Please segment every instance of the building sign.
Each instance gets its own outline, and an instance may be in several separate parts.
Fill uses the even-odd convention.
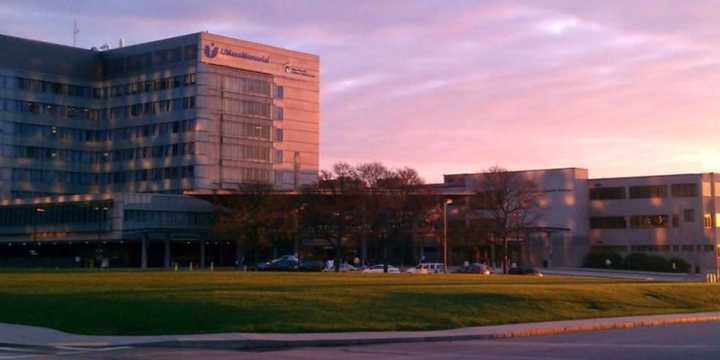
[[[293,66],[289,64],[285,64],[284,67],[286,73],[297,75],[314,78],[315,76],[309,73],[304,69],[299,67]]]
[[[253,61],[265,63],[270,63],[270,56],[257,55],[243,51],[237,51],[232,49],[228,47],[219,47],[212,43],[205,46],[203,50],[205,57],[211,59],[215,58],[219,55],[243,59]]]

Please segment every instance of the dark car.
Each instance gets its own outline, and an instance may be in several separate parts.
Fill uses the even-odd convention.
[[[281,257],[265,263],[261,263],[257,264],[257,270],[262,271],[294,271],[298,270],[300,265],[299,260],[294,256],[290,255],[286,255]]]
[[[487,265],[479,263],[472,263],[467,266],[463,266],[455,272],[460,273],[478,274],[489,275],[493,273],[492,269]]]
[[[324,261],[320,260],[305,260],[300,263],[298,269],[300,271],[315,271],[319,272],[323,270],[326,266]]]
[[[508,274],[519,275],[532,275],[542,277],[543,273],[537,269],[533,268],[512,268],[508,270]]]

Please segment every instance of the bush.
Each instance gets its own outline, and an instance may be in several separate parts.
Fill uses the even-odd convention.
[[[651,271],[660,272],[673,272],[671,261],[661,256],[642,253],[630,253],[625,259],[625,268],[631,270]]]
[[[672,263],[675,263],[675,268],[674,272],[683,273],[687,273],[691,271],[691,268],[689,263],[683,259],[675,257],[668,260],[671,264],[671,269],[672,267]]]
[[[623,259],[621,255],[615,252],[611,251],[593,251],[587,255],[584,261],[583,267],[594,268],[608,268],[606,261],[608,259],[612,262],[609,268],[616,269],[621,269],[623,266]]]

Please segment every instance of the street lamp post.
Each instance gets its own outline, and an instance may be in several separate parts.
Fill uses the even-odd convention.
[[[46,209],[39,207],[34,209],[37,215],[34,219],[33,224],[33,231],[32,238],[33,242],[37,241],[37,226],[39,218],[39,216],[46,212]]]
[[[453,203],[453,199],[447,199],[443,205],[443,256],[444,272],[447,273],[448,271],[448,252],[447,231],[447,206]]]

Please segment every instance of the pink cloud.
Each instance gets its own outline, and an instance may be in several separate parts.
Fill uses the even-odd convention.
[[[426,179],[439,182],[443,173],[473,171],[497,164],[513,169],[570,166],[590,167],[592,177],[720,170],[714,147],[720,112],[720,48],[720,15],[714,2],[640,1],[612,0],[596,2],[566,0],[457,2],[433,1],[311,1],[202,2],[180,1],[129,2],[117,0],[99,4],[89,1],[57,2],[4,1],[0,32],[68,43],[73,18],[81,20],[81,43],[87,47],[121,37],[137,42],[204,30],[317,53],[322,57],[321,165],[328,168],[334,161],[383,161],[390,166],[415,166]]]

